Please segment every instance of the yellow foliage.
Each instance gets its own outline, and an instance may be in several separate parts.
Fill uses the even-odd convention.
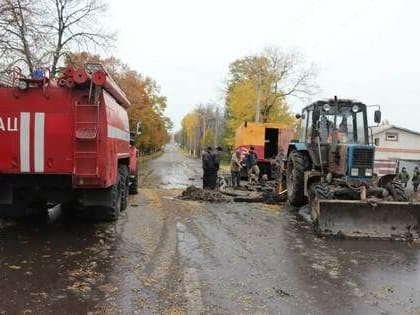
[[[197,113],[195,112],[190,112],[183,118],[181,123],[183,131],[184,131],[187,139],[191,144],[195,136],[196,130],[196,129],[199,125],[199,117]]]
[[[214,143],[214,137],[215,137],[214,133],[212,129],[207,129],[204,133],[203,137],[202,138],[202,147],[204,148],[208,147],[212,147]]]
[[[231,84],[226,101],[227,105],[228,117],[226,124],[227,130],[225,139],[226,145],[234,145],[235,141],[235,130],[245,121],[254,121],[255,117],[257,92],[257,82],[252,79],[248,79]],[[270,122],[283,123],[287,125],[293,125],[294,119],[289,111],[289,109],[283,98],[278,95],[273,94],[267,86],[266,84],[261,87],[261,117],[263,117],[263,122]]]

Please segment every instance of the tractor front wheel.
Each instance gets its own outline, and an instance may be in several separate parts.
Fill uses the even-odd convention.
[[[299,207],[303,206],[306,202],[304,194],[304,181],[305,161],[305,157],[297,151],[294,151],[290,153],[287,163],[286,175],[287,177],[287,192],[288,200],[289,204],[295,207]]]
[[[408,201],[409,198],[407,197],[404,185],[403,183],[397,180],[392,180],[394,181],[389,182],[386,187],[395,201],[399,201],[401,202]]]
[[[310,188],[309,196],[311,216],[313,222],[316,230],[318,226],[318,222],[320,214],[320,206],[319,201],[323,199],[331,199],[333,198],[333,194],[329,185],[325,183],[316,183],[318,184],[313,184]]]

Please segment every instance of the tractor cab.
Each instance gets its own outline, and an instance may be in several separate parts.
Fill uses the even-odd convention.
[[[326,101],[319,101],[305,108],[302,113],[301,118],[301,142],[312,143],[314,138],[320,137],[321,144],[333,144],[334,142],[338,144],[368,144],[368,135],[366,105],[362,103],[345,100],[340,100],[335,103],[333,99]]]
[[[347,180],[369,180],[373,175],[374,153],[374,147],[369,145],[368,136],[367,109],[366,105],[360,102],[349,100],[330,99],[316,102],[304,108],[301,115],[296,116],[301,119],[301,124],[300,143],[304,144],[308,149],[309,156],[313,168],[319,171],[323,175],[329,175],[329,177],[343,177]],[[381,115],[377,113],[375,117]]]

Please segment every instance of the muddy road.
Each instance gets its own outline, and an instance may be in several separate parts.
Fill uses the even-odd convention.
[[[169,145],[161,157],[142,166],[141,188],[138,195],[130,197],[130,206],[115,224],[94,224],[75,219],[66,221],[57,214],[48,222],[12,221],[0,221],[0,314],[91,314],[202,313],[221,314],[244,313],[316,314],[420,314],[420,245],[385,241],[364,241],[334,240],[315,237],[307,224],[297,219],[294,214],[278,206],[239,203],[211,204],[173,199],[189,184],[200,184],[201,171],[199,161],[185,158],[174,145]]]

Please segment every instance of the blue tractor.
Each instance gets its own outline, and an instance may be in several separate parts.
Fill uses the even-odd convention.
[[[369,141],[367,106],[360,102],[342,99],[334,99],[318,101],[304,108],[301,114],[296,115],[300,122],[300,139],[289,144],[285,169],[288,203],[295,207],[308,206],[313,223],[317,232],[324,235],[339,235],[347,237],[392,238],[418,238],[420,234],[420,204],[410,201],[402,184],[394,179],[394,174],[378,178],[374,173],[375,148]],[[381,123],[381,110],[376,110],[374,114],[375,123]]]

